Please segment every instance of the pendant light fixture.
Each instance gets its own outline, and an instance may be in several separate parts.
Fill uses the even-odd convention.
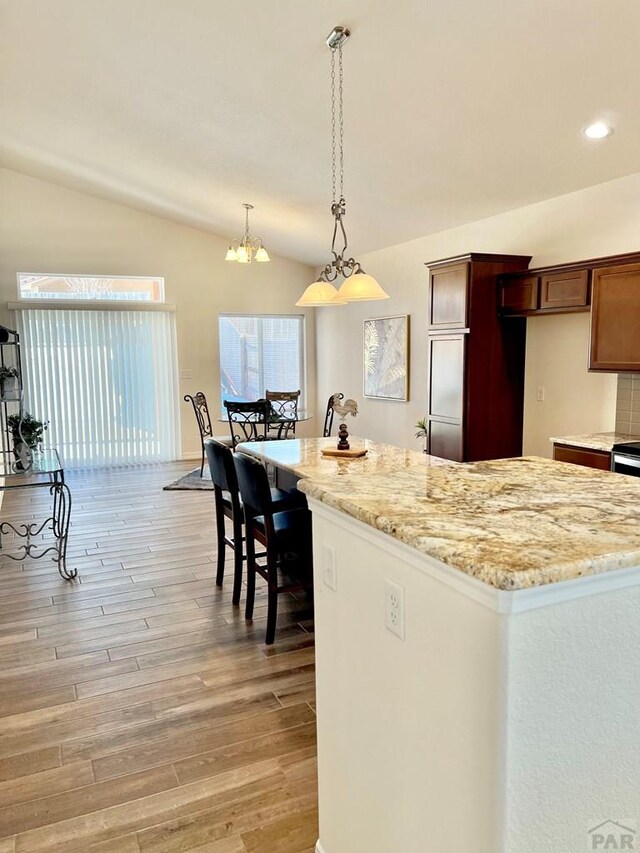
[[[351,301],[365,301],[387,299],[388,295],[373,276],[366,274],[358,261],[351,257],[346,257],[348,242],[343,219],[346,214],[346,204],[344,196],[344,155],[343,138],[344,134],[343,103],[343,66],[342,49],[351,34],[349,30],[340,26],[334,28],[325,41],[331,52],[332,180],[332,198],[331,211],[334,221],[331,251],[333,258],[324,268],[316,281],[309,285],[296,305],[303,307],[319,307],[343,305]],[[344,278],[339,290],[332,284],[340,277]],[[336,54],[338,70],[337,99],[336,94]],[[338,239],[343,247],[338,251],[335,246]]]
[[[261,238],[259,237],[252,237],[249,230],[249,211],[253,209],[253,205],[248,203],[244,203],[245,213],[245,227],[243,236],[240,240],[234,241],[230,244],[225,257],[225,261],[230,261],[249,264],[254,260],[260,263],[270,262],[270,258]]]

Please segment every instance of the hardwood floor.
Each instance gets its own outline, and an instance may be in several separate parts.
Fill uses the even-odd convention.
[[[279,626],[275,646],[265,647],[266,597],[258,585],[254,620],[249,624],[231,602],[231,562],[223,590],[216,588],[213,498],[210,492],[164,492],[161,487],[193,467],[193,462],[69,475],[74,500],[68,564],[79,568],[79,580],[70,583],[59,579],[55,565],[46,559],[16,563],[0,555],[0,853],[138,853],[192,851],[202,853],[312,853],[317,837],[313,622],[308,600],[280,595]],[[44,510],[50,496],[43,490],[6,493],[1,519],[22,522]],[[10,537],[4,536],[5,555],[16,547]]]

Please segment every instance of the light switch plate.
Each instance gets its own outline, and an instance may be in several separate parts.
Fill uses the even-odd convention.
[[[337,590],[337,560],[335,547],[325,542],[322,546],[322,577],[324,585],[336,593]]]
[[[192,379],[193,373],[192,375],[192,370],[188,369],[180,369],[179,374],[179,378],[182,379]]]

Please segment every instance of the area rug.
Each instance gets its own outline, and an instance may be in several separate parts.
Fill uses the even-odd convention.
[[[210,473],[207,466],[205,465],[203,476],[200,476],[200,468],[197,468],[175,481],[163,487],[163,490],[198,490],[209,491],[213,490],[213,484],[211,480]]]

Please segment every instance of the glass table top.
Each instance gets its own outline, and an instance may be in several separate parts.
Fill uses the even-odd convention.
[[[7,478],[27,477],[31,476],[58,473],[63,470],[60,458],[58,452],[53,448],[43,448],[45,449],[33,451],[33,465],[27,470],[16,469],[16,465],[17,461],[11,452],[4,452],[0,453],[0,477]]]

